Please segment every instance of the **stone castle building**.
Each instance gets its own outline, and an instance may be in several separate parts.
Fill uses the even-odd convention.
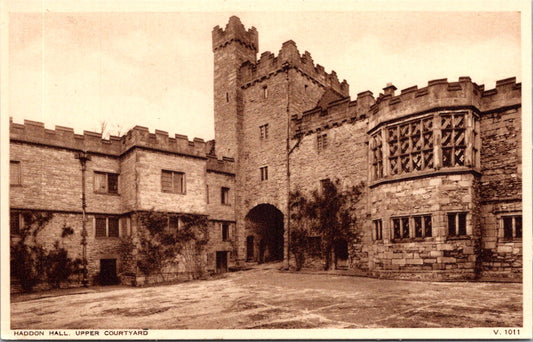
[[[288,203],[289,193],[297,189],[306,192],[319,189],[322,181],[337,179],[345,186],[364,184],[363,195],[356,208],[361,239],[356,243],[344,245],[347,255],[341,262],[345,267],[376,277],[443,280],[492,279],[522,280],[521,85],[513,78],[497,81],[495,89],[486,90],[466,76],[453,83],[443,79],[430,81],[425,87],[412,86],[397,93],[394,85],[389,85],[376,97],[369,91],[359,93],[355,99],[350,99],[348,82],[339,81],[335,72],[328,73],[306,52],[301,55],[293,41],[284,42],[278,55],[263,51],[258,60],[258,34],[255,28],[246,29],[237,17],[231,17],[226,28],[213,28],[215,140],[207,142],[197,138],[192,141],[181,135],[169,136],[167,132],[136,126],[123,136],[106,139],[95,133],[75,134],[72,129],[58,126],[53,131],[36,122],[11,123],[10,136],[11,185],[10,198],[12,235],[16,236],[25,211],[50,211],[55,215],[43,233],[43,241],[52,244],[64,226],[72,227],[76,233],[63,244],[75,255],[81,253],[81,173],[76,154],[85,151],[92,157],[87,163],[86,188],[89,274],[123,272],[117,247],[121,236],[135,234],[139,212],[154,210],[170,214],[169,227],[179,227],[179,215],[192,214],[207,216],[210,223],[206,269],[217,272],[252,261],[283,260],[286,268],[293,260],[289,254]]]

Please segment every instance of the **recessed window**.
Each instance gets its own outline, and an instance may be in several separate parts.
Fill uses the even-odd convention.
[[[426,215],[422,216],[415,216],[413,217],[414,229],[414,236],[417,237],[431,237],[432,235],[432,224],[431,215]]]
[[[19,235],[20,233],[21,228],[23,225],[23,218],[20,212],[12,211],[10,211],[10,234],[13,235]]]
[[[502,219],[503,237],[508,239],[517,238],[522,238],[522,215],[514,215],[512,216],[503,216]]]
[[[382,140],[381,131],[377,132],[379,133],[373,135],[370,141],[370,145],[372,158],[372,162],[373,178],[378,179],[383,177],[383,157]]]
[[[222,240],[224,241],[228,241],[229,239],[229,224],[225,223],[222,223]]]
[[[206,202],[208,205],[210,200],[209,197],[209,185],[206,185]]]
[[[263,89],[263,98],[266,98],[264,99],[268,98],[268,88],[269,87],[265,86],[261,89]]]
[[[118,174],[112,173],[103,172],[95,171],[94,174],[94,191],[98,193],[103,193],[118,194]]]
[[[230,189],[226,187],[222,187],[221,190],[221,204],[228,205],[230,204],[229,197],[229,195]]]
[[[448,236],[464,236],[467,234],[466,225],[466,213],[448,213]]]
[[[269,126],[268,124],[264,124],[264,125],[259,126],[260,130],[260,139],[264,140],[267,139],[268,139],[269,133]]]
[[[181,225],[181,224],[179,216],[175,215],[170,215],[168,218],[168,232],[170,233],[174,233],[178,231]]]
[[[374,236],[375,240],[381,240],[383,239],[382,232],[382,220],[380,219],[376,220],[373,220],[374,232]]]
[[[21,166],[20,161],[10,161],[10,185],[21,185]]]
[[[229,103],[229,94],[227,91],[225,95],[226,95],[226,102]]]
[[[119,237],[119,218],[115,217],[95,217],[95,237]]]
[[[410,230],[409,217],[404,217],[400,218],[394,218],[392,219],[393,227],[393,235],[394,239],[405,239],[410,237]]]
[[[465,114],[450,114],[448,115],[441,115],[441,131],[442,136],[441,140],[442,144],[442,164],[444,167],[461,166],[465,165],[465,157],[466,143],[465,137],[466,125],[465,123],[466,119]]]
[[[318,151],[320,151],[326,149],[328,145],[327,134],[325,133],[321,133],[323,134],[318,133],[317,136],[317,147]]]
[[[162,192],[180,194],[185,194],[186,189],[185,178],[185,173],[181,172],[162,170],[161,181],[161,186]]]
[[[121,233],[121,236],[125,237],[130,236],[132,235],[131,218],[132,217],[126,216],[122,216],[119,220],[119,229]]]
[[[260,175],[261,181],[265,181],[268,180],[268,166],[263,166],[265,167],[260,167]]]

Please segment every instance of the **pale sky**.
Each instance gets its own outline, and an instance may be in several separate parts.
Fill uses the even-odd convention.
[[[315,63],[321,64],[328,72],[335,70],[340,80],[347,79],[353,100],[359,92],[370,90],[377,96],[390,81],[400,90],[414,85],[425,86],[429,80],[441,78],[456,82],[459,76],[470,76],[474,82],[493,88],[496,80],[515,76],[521,81],[521,57],[520,14],[516,12],[234,12],[144,13],[10,13],[9,21],[8,111],[16,123],[27,119],[44,122],[48,129],[57,125],[73,127],[78,134],[85,130],[98,131],[102,121],[107,121],[113,134],[119,128],[124,132],[135,125],[168,131],[172,136],[176,133],[207,139],[214,138],[213,101],[213,56],[211,48],[211,31],[216,24],[224,28],[231,15],[238,15],[247,29],[254,25],[259,33],[259,52],[270,51],[277,55],[283,42],[291,39],[295,41],[301,54],[306,50],[310,52]]]

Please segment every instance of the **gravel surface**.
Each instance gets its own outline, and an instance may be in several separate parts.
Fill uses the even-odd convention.
[[[339,328],[444,327],[522,327],[522,285],[514,283],[447,283],[381,280],[363,277],[279,272],[280,264],[266,264],[247,271],[228,273],[220,278],[169,285],[140,288],[125,287],[95,288],[20,296],[12,296],[11,311],[12,329],[141,329],[180,329]]]

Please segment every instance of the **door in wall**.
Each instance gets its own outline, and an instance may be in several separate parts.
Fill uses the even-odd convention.
[[[248,236],[247,239],[247,261],[253,261],[254,257],[254,236]]]
[[[228,252],[226,251],[217,251],[216,254],[216,273],[223,273],[227,272],[228,268],[228,260],[227,255],[228,257]]]
[[[101,285],[108,285],[117,284],[119,281],[117,274],[117,259],[100,259],[100,270],[99,281]]]

